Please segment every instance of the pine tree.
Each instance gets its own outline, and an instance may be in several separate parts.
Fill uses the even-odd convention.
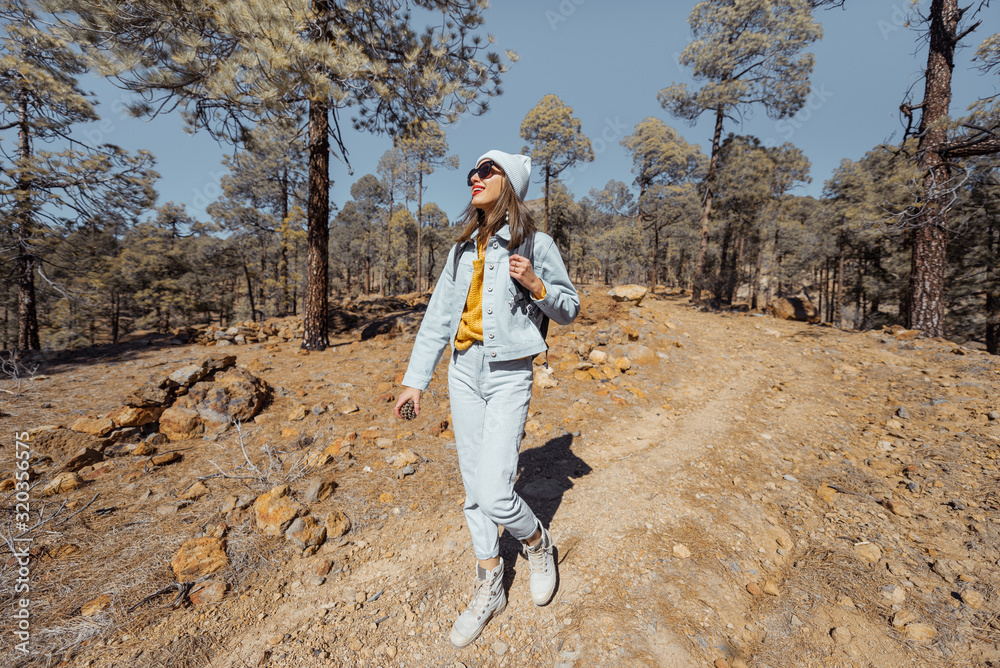
[[[9,164],[0,169],[0,221],[10,242],[0,250],[18,285],[18,349],[40,349],[35,276],[44,277],[53,258],[45,256],[50,237],[60,229],[84,221],[102,219],[108,224],[133,219],[154,201],[152,155],[142,152],[133,156],[112,145],[88,147],[71,134],[77,125],[99,120],[90,97],[80,89],[75,77],[87,71],[83,60],[72,44],[48,29],[49,20],[40,18],[32,3],[21,0],[0,0],[0,130],[16,130],[16,144],[10,148],[0,145],[3,156],[11,156]],[[72,145],[82,148],[68,148],[57,152],[41,150],[38,144]]]
[[[682,52],[679,63],[692,67],[695,80],[704,82],[700,89],[691,92],[685,84],[676,84],[660,91],[658,97],[663,107],[678,117],[694,122],[706,111],[713,111],[715,120],[710,161],[704,187],[701,238],[691,300],[698,302],[703,285],[709,238],[709,222],[716,185],[715,180],[724,120],[754,105],[763,105],[769,117],[782,118],[795,114],[805,103],[814,59],[812,55],[801,51],[823,34],[819,25],[813,18],[806,0],[704,0],[695,6],[688,20],[695,38]]]
[[[416,290],[422,290],[421,279],[422,275],[421,268],[422,230],[423,225],[422,218],[423,205],[422,198],[424,189],[423,176],[432,174],[436,166],[444,166],[450,169],[458,168],[458,156],[446,156],[448,145],[444,135],[437,123],[432,121],[419,128],[413,129],[397,141],[397,148],[401,153],[408,167],[416,175],[416,187],[418,216],[416,222],[416,239],[418,250],[416,261]]]
[[[635,197],[625,183],[612,179],[601,189],[591,189],[586,199],[594,214],[589,224],[598,239],[598,245],[605,283],[619,283],[623,280],[633,281],[641,272],[634,259],[641,256],[643,248],[641,230],[635,219]]]
[[[141,328],[153,328],[159,331],[169,331],[171,327],[190,319],[191,309],[198,301],[191,286],[197,282],[194,276],[196,269],[195,258],[191,250],[190,233],[195,221],[188,216],[183,206],[168,202],[157,209],[155,217],[149,221],[138,224],[128,231],[123,238],[118,270],[131,287],[131,297],[138,310],[137,326]],[[234,290],[223,290],[222,294],[231,295]]]
[[[950,118],[951,84],[956,52],[962,40],[978,28],[982,21],[963,27],[963,20],[976,18],[990,3],[984,0],[960,8],[957,0],[933,0],[924,19],[928,48],[927,64],[924,70],[924,97],[919,103],[904,102],[900,108],[908,123],[903,139],[917,136],[916,162],[924,173],[922,197],[910,221],[911,262],[907,312],[908,326],[931,336],[943,336],[945,316],[945,283],[949,234],[948,213],[962,177],[956,182],[954,175],[962,159],[1000,152],[999,122],[997,116],[997,96],[991,96],[972,106],[975,113],[961,125],[966,129],[961,135],[953,132]],[[984,41],[976,56],[985,71],[994,70],[1000,63],[1000,36],[995,35]],[[813,0],[814,5],[844,6],[845,0]],[[914,117],[915,111],[920,111],[919,122]]]
[[[392,216],[396,206],[396,193],[402,194],[404,201],[408,202],[416,186],[413,172],[407,162],[403,151],[397,147],[385,151],[378,162],[377,171],[379,175],[388,200],[387,210],[385,214],[386,219],[383,257],[387,259],[391,252],[392,236]],[[387,262],[381,262],[382,274],[380,282],[380,294],[385,294]]]
[[[238,141],[245,127],[270,116],[307,115],[309,156],[308,205],[308,287],[306,295],[304,349],[320,350],[328,346],[327,305],[329,218],[329,153],[331,136],[345,160],[348,152],[340,132],[340,115],[350,107],[357,111],[352,124],[361,131],[396,134],[416,123],[455,118],[464,111],[483,112],[489,97],[500,93],[499,77],[506,68],[477,33],[484,20],[485,4],[478,0],[413,0],[389,3],[378,0],[358,0],[347,5],[326,0],[290,0],[281,4],[260,0],[235,0],[219,5],[186,0],[150,0],[123,8],[118,0],[66,0],[67,18],[75,23],[79,37],[97,50],[104,74],[117,78],[127,88],[147,95],[133,110],[146,116],[181,104],[192,126],[208,128],[212,135]],[[435,26],[416,30],[412,8],[440,15]]]
[[[292,310],[289,277],[290,247],[295,221],[292,211],[305,206],[305,145],[293,122],[264,123],[250,132],[244,142],[245,150],[224,158],[223,163],[230,172],[221,179],[222,197],[207,208],[207,212],[222,229],[245,241],[238,249],[244,258],[241,270],[248,281],[257,280],[256,301],[252,292],[248,298],[257,302],[251,310],[253,320],[266,310],[265,290],[269,284],[277,288],[276,315],[285,315]],[[267,281],[269,252],[274,255],[275,279]]]
[[[388,192],[381,181],[371,173],[363,176],[351,186],[350,192],[352,200],[345,203],[343,210],[336,218],[336,247],[338,255],[338,264],[345,273],[345,280],[349,284],[352,272],[359,270],[364,274],[363,291],[369,294],[373,289],[375,268],[382,264],[383,291],[388,284],[390,267],[388,262],[393,249],[380,243],[386,239],[382,225],[391,223],[388,214]]]
[[[562,102],[556,95],[548,94],[527,114],[521,125],[520,137],[529,143],[521,151],[531,156],[534,171],[539,174],[544,186],[544,204],[543,231],[549,233],[549,207],[550,185],[563,171],[579,162],[589,162],[595,160],[590,139],[581,133],[581,121],[573,115],[573,110]]]
[[[994,155],[969,160],[969,176],[960,190],[960,200],[954,208],[952,227],[958,230],[949,246],[948,297],[948,329],[950,334],[983,341],[988,353],[995,355],[1000,354],[1000,177],[1000,160]]]
[[[897,149],[883,145],[870,150],[860,161],[843,160],[825,184],[823,205],[827,216],[815,223],[822,228],[816,231],[818,255],[812,260],[817,268],[833,263],[838,267],[838,284],[842,289],[827,290],[828,312],[832,312],[836,321],[848,286],[852,285],[856,312],[855,325],[861,327],[878,326],[897,319],[882,311],[883,305],[893,302],[905,304],[905,286],[906,271],[900,250],[905,246],[906,221],[918,196],[919,173],[914,163]]]
[[[450,223],[446,214],[436,203],[430,202],[422,206],[419,219],[425,221],[424,225],[425,229],[422,248],[426,251],[427,260],[424,271],[424,278],[429,285],[436,274],[437,254],[443,250],[445,254],[452,243],[449,233]]]
[[[652,236],[648,282],[654,293],[659,273],[660,248],[661,234],[667,226],[677,222],[686,212],[683,203],[692,194],[695,180],[702,177],[706,161],[698,146],[688,144],[675,130],[656,118],[648,117],[636,125],[633,134],[624,138],[621,143],[632,154],[633,162],[632,172],[636,175],[635,184],[639,187],[637,213],[637,223]],[[671,207],[669,201],[675,198],[680,206]],[[647,195],[651,188],[656,191]]]

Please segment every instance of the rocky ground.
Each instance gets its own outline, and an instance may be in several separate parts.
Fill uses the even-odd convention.
[[[683,296],[645,297],[640,306],[612,303],[597,286],[584,291],[584,313],[575,325],[550,330],[549,375],[539,369],[517,485],[557,541],[561,584],[551,605],[537,609],[527,593],[527,566],[510,537],[501,538],[510,601],[506,610],[464,651],[450,647],[446,633],[470,594],[474,563],[461,509],[462,501],[442,363],[417,421],[401,423],[391,413],[412,340],[413,311],[403,302],[391,313],[346,304],[331,348],[303,355],[288,323],[230,346],[203,345],[228,338],[200,335],[190,344],[158,338],[42,359],[33,380],[0,379],[0,480],[14,471],[14,434],[32,429],[31,570],[31,655],[14,651],[16,562],[1,562],[0,654],[13,666],[733,666],[1000,666],[1000,572],[998,456],[1000,445],[1000,360],[973,349],[899,330],[857,333],[752,314],[699,312]],[[186,368],[188,384],[170,386],[181,418],[168,441],[148,424],[118,437],[73,435],[70,429],[37,429],[117,416],[136,386]],[[238,398],[219,389],[254,380],[268,386],[254,417],[224,431],[211,411]],[[236,367],[191,380],[209,353],[235,356]],[[15,535],[13,491],[2,485],[0,534]],[[79,461],[87,442],[97,454]]]

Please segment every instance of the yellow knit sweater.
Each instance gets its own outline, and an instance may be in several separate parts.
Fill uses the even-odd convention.
[[[483,330],[482,305],[485,262],[484,255],[486,246],[477,244],[478,257],[473,262],[473,275],[462,316],[455,339],[455,349],[460,350],[465,350],[472,346],[475,341],[483,341]],[[543,284],[540,296],[535,296],[537,300],[544,299],[546,292]]]

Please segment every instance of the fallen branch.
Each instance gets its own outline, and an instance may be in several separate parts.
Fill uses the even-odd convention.
[[[56,524],[56,526],[60,526],[68,521],[87,508],[99,497],[99,493],[95,493],[94,497],[85,505],[77,511],[63,520]]]

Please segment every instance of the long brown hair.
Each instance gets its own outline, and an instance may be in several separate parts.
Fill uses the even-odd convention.
[[[479,229],[479,239],[484,240],[495,234],[505,223],[509,223],[511,236],[508,249],[513,250],[536,231],[536,225],[533,216],[528,208],[518,197],[506,175],[499,166],[495,165],[503,179],[503,186],[499,197],[488,217],[483,210],[474,206],[471,200],[461,215],[460,224],[464,225],[461,235],[456,239],[456,244],[469,241],[475,231]]]

